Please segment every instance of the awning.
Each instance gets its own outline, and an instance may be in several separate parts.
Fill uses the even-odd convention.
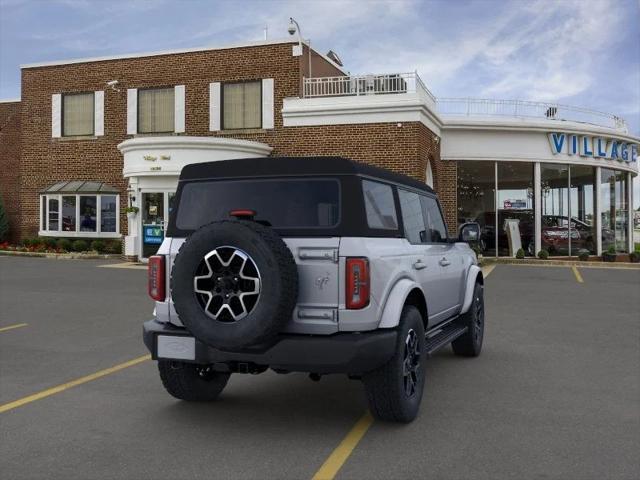
[[[120,194],[120,189],[109,185],[103,182],[91,181],[82,181],[74,180],[72,181],[65,181],[56,183],[41,191],[41,194],[48,194],[52,193],[63,194],[67,193],[80,194],[98,193],[103,194]]]

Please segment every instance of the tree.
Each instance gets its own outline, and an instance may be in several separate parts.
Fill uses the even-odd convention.
[[[8,241],[9,235],[9,223],[7,214],[5,210],[3,201],[0,195],[0,242]]]

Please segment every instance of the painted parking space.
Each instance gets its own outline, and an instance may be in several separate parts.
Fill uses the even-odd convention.
[[[31,258],[28,264],[14,264],[19,289],[30,283],[31,290],[23,294],[0,282],[1,295],[23,299],[37,291],[43,305],[27,305],[10,311],[13,323],[37,316],[20,335],[0,335],[0,357],[3,367],[1,404],[64,385],[76,379],[86,380],[1,413],[3,430],[12,432],[12,442],[0,442],[0,457],[11,478],[229,478],[428,478],[532,478],[542,476],[573,478],[635,477],[639,469],[628,460],[637,447],[638,358],[631,315],[640,308],[629,295],[640,282],[640,272],[581,269],[585,282],[579,285],[571,268],[531,268],[497,264],[486,279],[487,321],[484,353],[477,359],[460,359],[446,349],[425,365],[428,380],[420,416],[411,425],[391,425],[367,420],[365,398],[360,383],[340,376],[325,377],[317,384],[300,374],[234,375],[219,401],[209,404],[191,404],[174,400],[162,388],[154,362],[145,361],[104,373],[108,368],[141,357],[140,323],[149,317],[151,304],[145,297],[145,274],[124,269],[96,269],[97,264],[76,262],[60,271],[59,263]],[[64,285],[76,294],[63,295],[63,287],[50,287],[52,280],[72,276]],[[602,318],[619,326],[615,333]],[[100,304],[98,296],[110,297]]]

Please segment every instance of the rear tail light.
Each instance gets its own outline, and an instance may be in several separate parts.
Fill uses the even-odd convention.
[[[151,298],[157,301],[165,301],[165,255],[158,255],[149,257],[148,266],[148,292]]]
[[[369,263],[367,258],[359,257],[351,257],[346,259],[346,309],[361,309],[365,307],[369,304],[370,294],[370,280]]]

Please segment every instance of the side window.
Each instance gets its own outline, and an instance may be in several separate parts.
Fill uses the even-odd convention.
[[[366,211],[368,226],[374,229],[383,229],[396,230],[398,226],[392,189],[391,186],[373,181],[363,180],[362,185]]]
[[[428,242],[433,243],[443,243],[447,242],[447,233],[444,221],[436,199],[431,197],[421,196],[422,208],[427,226],[427,232]]]
[[[427,242],[425,223],[421,204],[420,195],[400,189],[398,189],[401,211],[404,227],[405,236],[409,242],[415,244]]]

